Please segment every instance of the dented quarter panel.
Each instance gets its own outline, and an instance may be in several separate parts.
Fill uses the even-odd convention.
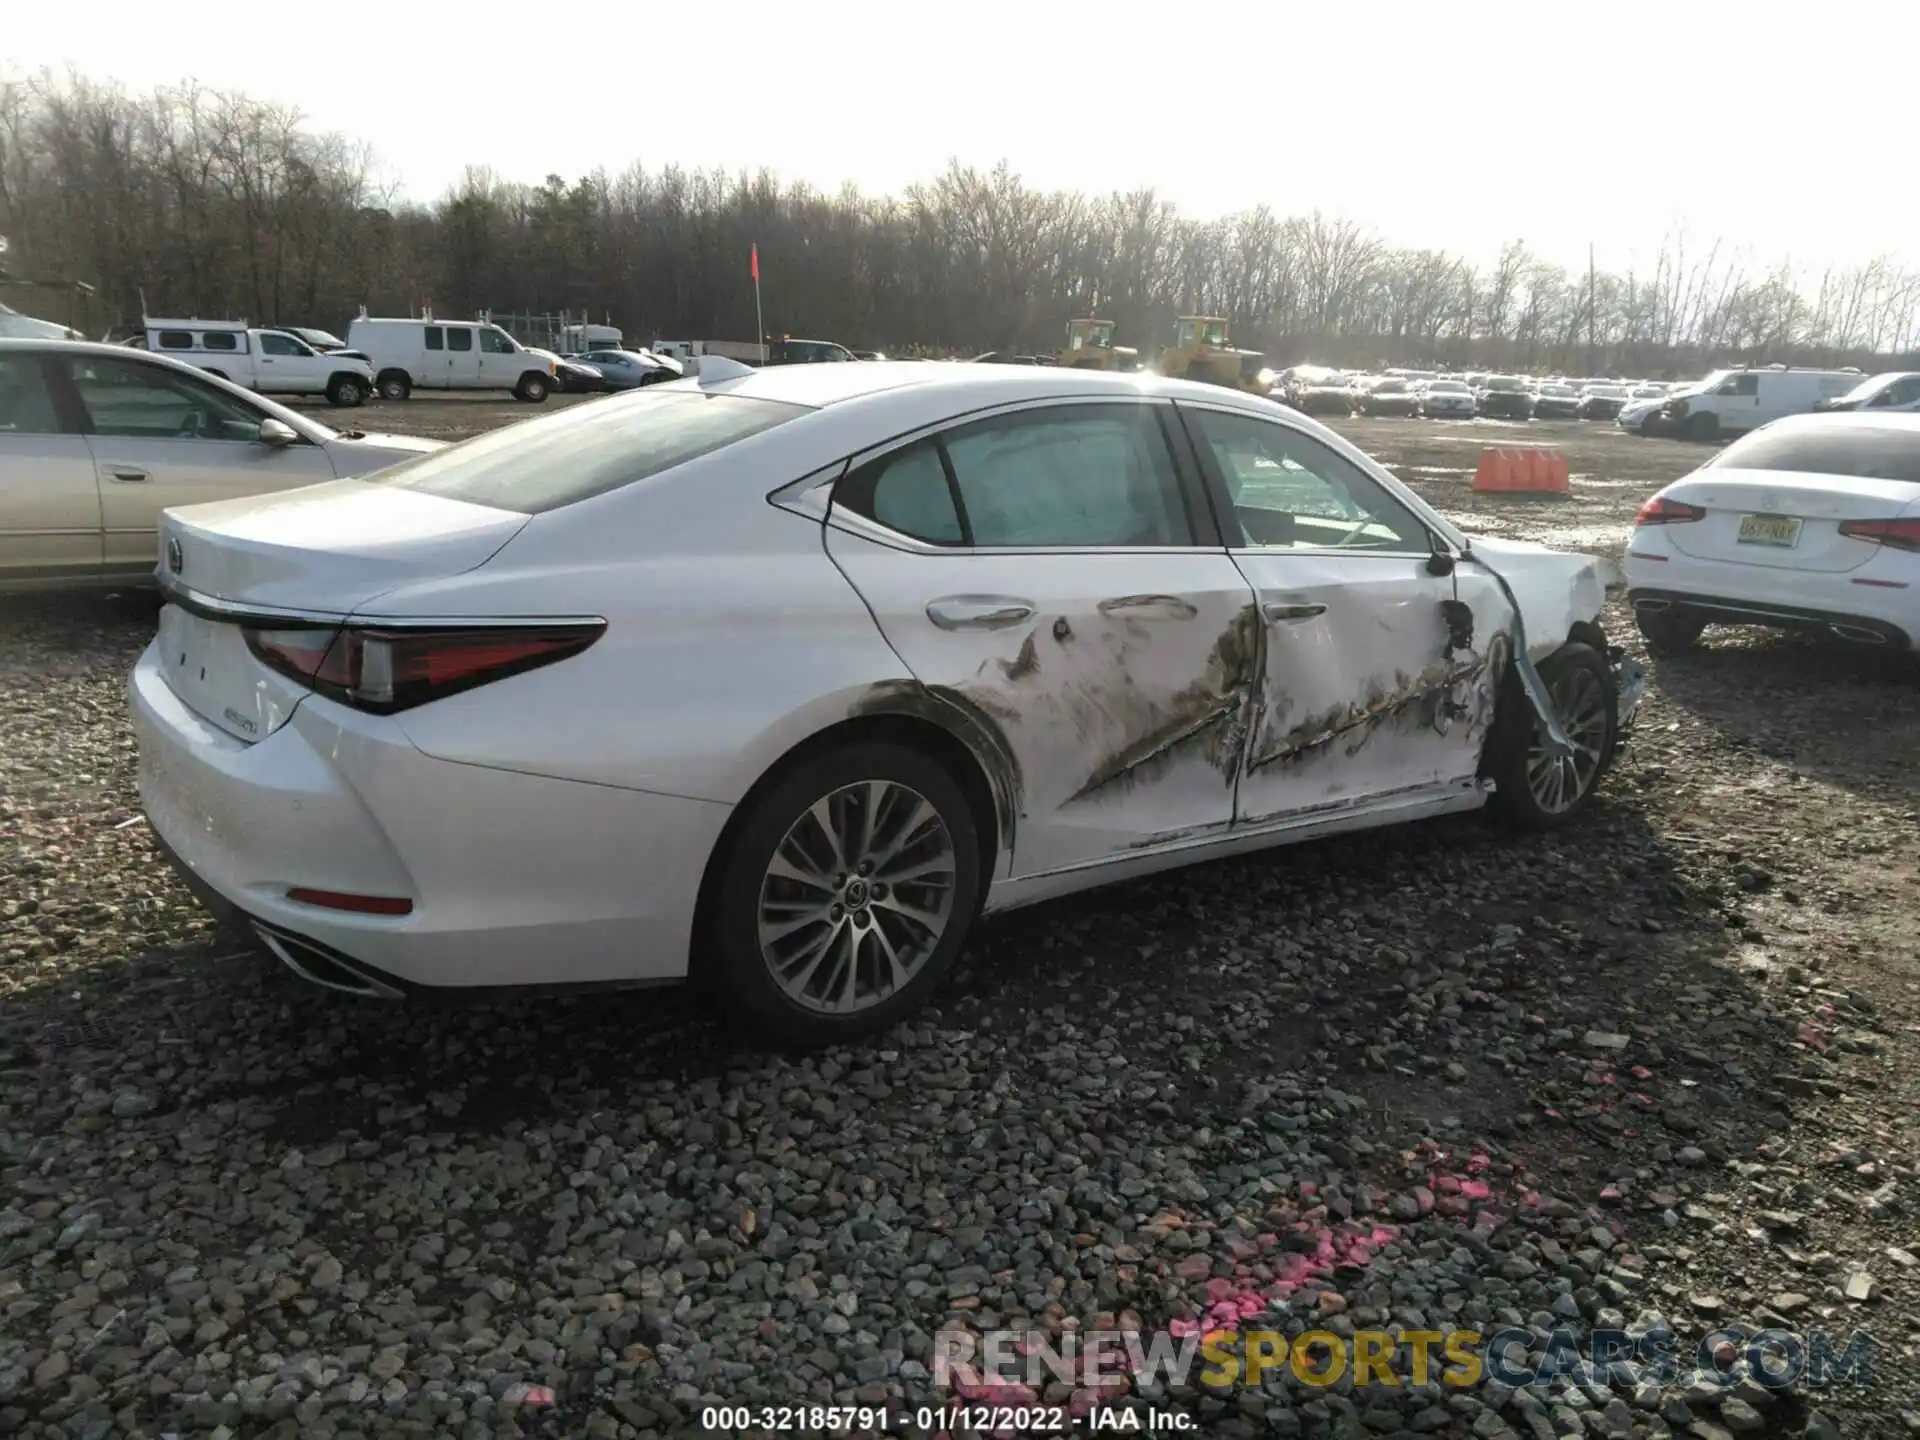
[[[1428,573],[1423,556],[1249,549],[1235,553],[1263,605],[1287,612],[1321,610],[1295,618],[1266,619],[1260,685],[1240,790],[1239,819],[1248,823],[1420,786],[1473,784],[1508,650],[1511,611],[1492,576],[1463,566],[1445,578]],[[1456,645],[1440,604],[1456,598],[1467,606],[1474,619],[1466,645]]]
[[[1252,591],[1225,552],[1066,552],[937,554],[895,548],[870,537],[829,525],[827,551],[867,603],[889,643],[916,679],[984,736],[1001,772],[994,780],[1012,810],[1012,874],[1027,875],[1099,861],[1172,836],[1229,827],[1259,643]],[[929,603],[964,599],[963,611],[985,615],[1031,607],[1031,614],[974,628],[933,623]]]

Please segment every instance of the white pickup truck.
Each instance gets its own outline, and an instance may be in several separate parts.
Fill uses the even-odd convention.
[[[286,330],[248,326],[246,322],[147,318],[144,323],[147,349],[180,359],[218,376],[261,393],[323,395],[335,406],[360,406],[373,392],[373,368],[367,357],[351,352],[323,352]]]

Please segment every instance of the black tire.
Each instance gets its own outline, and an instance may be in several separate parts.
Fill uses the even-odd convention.
[[[326,393],[329,403],[337,407],[357,407],[367,399],[367,384],[360,377],[352,375],[336,375],[329,380]]]
[[[939,985],[964,943],[980,905],[982,884],[979,830],[963,787],[946,766],[920,752],[889,740],[850,744],[798,762],[752,797],[720,863],[709,931],[713,988],[721,1002],[754,1028],[783,1042],[809,1047],[846,1041],[884,1028],[919,1007]],[[775,978],[761,945],[761,903],[792,906],[800,901],[764,895],[774,854],[815,806],[873,780],[906,790],[929,804],[950,843],[952,860],[947,919],[904,986],[876,998],[864,1008],[838,1014],[815,1008],[790,995]],[[849,964],[880,963],[865,940],[872,929],[888,944],[904,934],[897,911],[881,922],[882,893],[860,908],[865,920],[855,929],[856,916],[837,903],[854,897],[835,890],[833,918],[815,922],[823,929],[831,923],[855,945]],[[847,971],[824,958],[818,962],[822,984]],[[802,942],[821,933],[805,926],[797,935]],[[840,955],[836,939],[824,954]],[[928,830],[928,845],[942,837]]]
[[[551,384],[546,376],[534,372],[530,372],[522,376],[514,392],[516,398],[525,403],[537,404],[545,402],[551,391]]]
[[[1572,821],[1591,804],[1593,796],[1611,767],[1618,739],[1617,697],[1611,668],[1605,656],[1589,645],[1572,641],[1539,664],[1540,676],[1558,703],[1569,690],[1577,697],[1574,714],[1584,714],[1586,703],[1595,697],[1589,687],[1597,681],[1597,700],[1604,719],[1604,733],[1591,738],[1598,757],[1570,800],[1548,805],[1535,790],[1530,778],[1531,751],[1542,729],[1516,677],[1510,669],[1500,702],[1498,723],[1489,743],[1492,751],[1489,770],[1497,785],[1490,807],[1501,822],[1512,828],[1533,833],[1556,829]],[[1582,732],[1575,728],[1569,737],[1579,739]]]
[[[1690,440],[1701,443],[1709,443],[1718,438],[1719,424],[1717,416],[1709,412],[1699,412],[1688,416],[1684,426],[1684,435]]]
[[[1692,647],[1704,630],[1707,622],[1702,616],[1683,609],[1652,611],[1635,608],[1636,626],[1653,654],[1660,655],[1678,654]]]
[[[390,370],[381,373],[377,378],[376,385],[382,399],[393,402],[405,401],[411,396],[411,381],[406,372],[398,370]]]

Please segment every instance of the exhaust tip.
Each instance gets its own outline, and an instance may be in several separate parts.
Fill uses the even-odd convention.
[[[1671,609],[1673,602],[1663,598],[1641,598],[1634,601],[1636,609],[1651,612],[1661,612]]]
[[[1838,623],[1831,623],[1828,629],[1840,638],[1856,643],[1882,645],[1888,644],[1887,637],[1880,632],[1864,627]]]
[[[255,933],[263,945],[292,972],[309,983],[338,992],[369,999],[402,999],[401,991],[382,984],[347,966],[321,949],[290,935],[283,935],[256,924]]]

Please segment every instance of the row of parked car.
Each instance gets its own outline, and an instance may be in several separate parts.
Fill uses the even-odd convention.
[[[1498,418],[1515,420],[1552,419],[1610,420],[1635,401],[1665,397],[1670,387],[1664,382],[1506,375],[1484,372],[1457,374],[1395,369],[1378,374],[1297,367],[1282,374],[1271,395],[1303,413],[1324,415],[1415,416],[1438,419]]]

